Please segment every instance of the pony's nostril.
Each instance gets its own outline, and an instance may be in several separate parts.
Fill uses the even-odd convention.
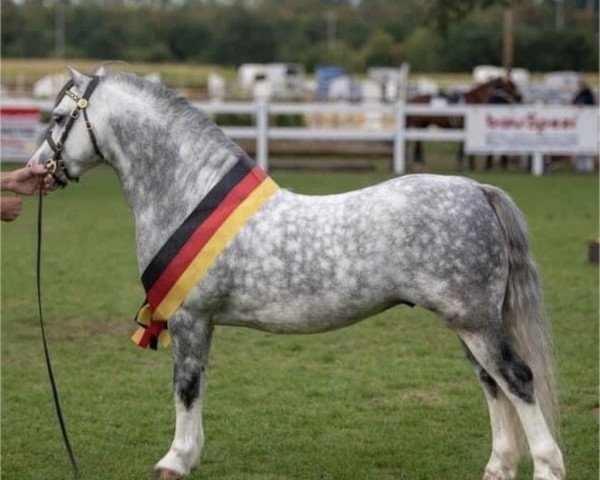
[[[26,166],[31,168],[37,165],[43,165],[44,163],[42,160],[42,156],[41,156],[39,151],[38,150],[31,158],[27,163]]]

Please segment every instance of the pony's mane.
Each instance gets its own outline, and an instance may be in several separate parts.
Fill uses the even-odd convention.
[[[141,95],[149,96],[155,101],[159,108],[161,116],[168,118],[172,123],[183,124],[197,132],[202,132],[209,135],[220,143],[238,152],[240,148],[237,144],[227,137],[208,115],[191,105],[187,99],[177,92],[168,88],[161,83],[151,81],[132,74],[121,72],[110,72],[105,75],[106,81],[116,82],[139,91]]]
[[[180,94],[168,88],[161,83],[151,81],[132,74],[121,72],[111,72],[105,76],[107,80],[119,83],[124,84],[152,97],[159,103],[170,110],[175,110],[179,116],[183,113],[193,113],[199,115],[203,120],[207,120],[207,116],[198,110],[192,107],[188,101]],[[168,114],[170,112],[163,112]]]

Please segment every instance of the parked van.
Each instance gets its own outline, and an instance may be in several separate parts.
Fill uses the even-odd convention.
[[[304,90],[304,81],[305,74],[304,67],[300,64],[274,63],[267,64],[244,64],[239,67],[238,72],[238,83],[241,88],[243,93],[247,96],[253,96],[255,91],[259,90],[262,92],[262,96],[266,95],[270,98],[290,100],[288,99],[298,99],[302,97]]]

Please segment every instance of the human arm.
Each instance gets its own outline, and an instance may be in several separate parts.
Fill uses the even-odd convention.
[[[36,193],[41,187],[44,193],[50,190],[52,186],[52,179],[45,168],[40,165],[33,165],[24,167],[8,172],[1,172],[0,177],[0,191],[9,191],[20,194],[30,195]]]
[[[21,211],[22,207],[22,201],[20,197],[14,196],[5,196],[0,198],[0,217],[2,221],[12,221],[17,218]]]

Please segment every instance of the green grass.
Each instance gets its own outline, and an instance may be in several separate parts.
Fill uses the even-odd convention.
[[[479,478],[490,452],[490,433],[484,397],[456,339],[432,314],[420,309],[398,307],[344,330],[310,336],[279,336],[238,328],[218,328],[214,339],[204,419],[206,439],[201,468],[192,472],[191,479],[354,479],[459,480]],[[43,285],[47,331],[69,432],[85,479],[144,479],[171,444],[174,423],[169,352],[141,351],[128,340],[134,328],[132,317],[144,296],[138,279],[132,219],[113,173],[101,167],[76,184],[45,199]],[[598,179],[561,173],[539,178],[512,173],[480,175],[476,179],[505,188],[525,211],[531,228],[534,250],[542,271],[548,311],[553,321],[561,385],[562,436],[569,478],[579,480],[598,479],[598,268],[586,263],[587,241],[598,237]],[[15,223],[2,225],[2,382],[1,401],[2,479],[69,479],[69,468],[56,421],[44,365],[35,303],[35,201],[27,198],[23,215]],[[389,177],[384,171],[362,174],[273,172],[278,183],[299,192],[320,194],[359,188]],[[531,464],[523,463],[519,479],[531,478]]]

